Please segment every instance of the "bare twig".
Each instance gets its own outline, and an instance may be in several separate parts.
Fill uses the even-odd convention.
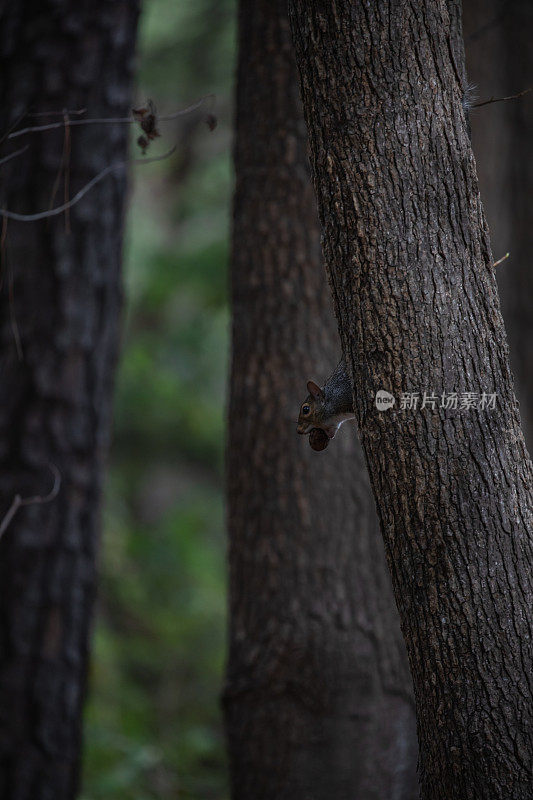
[[[10,507],[4,516],[0,524],[0,538],[2,537],[18,510],[22,507],[31,505],[42,504],[46,504],[52,502],[58,495],[61,484],[61,476],[57,467],[53,464],[49,462],[48,467],[53,474],[54,478],[53,486],[50,492],[44,496],[39,495],[23,498],[18,494],[14,497]]]
[[[125,117],[121,118],[99,118],[76,120],[70,120],[70,126],[77,126],[101,124],[135,124],[139,121],[131,117]],[[193,111],[201,107],[206,101],[215,98],[212,93],[201,98],[196,102],[186,107],[171,114],[162,116],[158,116],[158,122],[170,121]],[[29,133],[33,133],[51,130],[63,127],[65,122],[60,122],[28,127],[14,131],[8,135],[7,139],[13,139]]]
[[[514,95],[497,98],[492,97],[488,100],[473,104],[471,108],[478,108],[490,104],[505,101],[517,99],[527,94],[533,90],[533,87],[528,87],[528,88]]]
[[[20,114],[6,131],[0,138],[0,145],[7,139],[9,135],[18,125],[25,117],[27,113],[26,110]]]
[[[109,174],[130,164],[145,164],[152,163],[164,160],[170,157],[176,151],[176,146],[174,146],[162,155],[149,158],[128,159],[108,166],[99,173],[90,181],[69,201],[53,209],[33,214],[21,214],[4,209],[0,209],[0,216],[9,219],[25,222],[32,222],[56,216],[71,208],[75,205],[97,184]]]
[[[0,159],[0,166],[6,163],[12,159],[20,155],[28,150],[29,146],[30,145],[26,145],[18,150]]]
[[[508,257],[509,259],[510,254],[508,251],[505,255],[495,262],[494,261],[493,267],[496,267],[506,260]]]
[[[76,110],[54,111],[46,111],[30,113],[26,116],[38,118],[39,117],[52,116],[64,116],[66,112],[67,116],[79,116],[87,112],[86,108]]]

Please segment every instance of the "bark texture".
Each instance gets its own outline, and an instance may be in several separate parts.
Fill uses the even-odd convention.
[[[230,651],[224,700],[233,800],[356,800],[406,800],[416,798],[416,740],[410,679],[371,492],[354,428],[346,424],[327,453],[315,453],[295,431],[299,405],[307,393],[306,382],[311,376],[323,383],[337,362],[340,346],[320,254],[319,228],[308,163],[305,126],[301,109],[285,1],[241,0],[240,9],[235,161],[236,175],[232,268],[233,338],[228,457],[228,519],[230,542]]]
[[[108,446],[113,378],[118,343],[121,300],[121,253],[126,177],[124,169],[109,176],[71,210],[69,224],[63,217],[37,223],[8,222],[2,259],[2,289],[0,297],[0,484],[2,516],[15,495],[47,494],[54,479],[47,465],[52,462],[61,474],[61,491],[52,503],[21,508],[0,542],[0,796],[4,800],[64,800],[75,797],[79,781],[82,708],[86,683],[89,635],[93,607],[103,460]],[[124,116],[129,109],[137,12],[137,2],[52,0],[0,4],[0,91],[3,134],[26,113],[86,108],[88,117]],[[63,157],[64,131],[52,131],[15,140],[30,146],[24,155],[0,167],[0,201],[3,207],[23,214],[41,211],[63,202],[63,178],[53,200],[53,186]],[[71,129],[69,165],[70,197],[106,165],[126,158],[128,129],[109,125]],[[51,120],[25,116],[21,126]]]
[[[423,800],[524,800],[531,797],[532,732],[532,469],[523,438],[514,394],[489,242],[462,103],[465,85],[459,2],[449,1],[354,3],[341,0],[328,4],[290,0],[291,19],[311,148],[314,177],[324,235],[324,247],[346,360],[354,380],[356,414],[375,496],[414,683],[418,724],[421,790]],[[373,398],[380,388],[400,397],[402,392],[496,392],[495,410],[434,409],[402,410],[398,401],[386,411],[377,411]]]
[[[510,251],[510,258],[497,269],[496,274],[502,302],[502,309],[509,340],[512,367],[516,380],[523,428],[530,451],[533,443],[533,315],[530,307],[533,294],[533,225],[531,199],[533,188],[533,93],[521,98],[474,109],[471,114],[472,138],[481,193],[490,231],[493,252],[496,259]],[[464,0],[463,11],[468,78],[476,87],[476,93],[481,100],[512,95],[533,85],[533,51],[531,44],[533,25],[533,4],[528,0]]]

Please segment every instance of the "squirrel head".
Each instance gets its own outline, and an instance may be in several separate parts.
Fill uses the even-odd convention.
[[[300,407],[297,430],[298,434],[308,434],[314,428],[322,428],[329,436],[328,429],[330,426],[326,424],[325,403],[326,400],[324,392],[314,381],[308,381],[307,386],[309,394]]]

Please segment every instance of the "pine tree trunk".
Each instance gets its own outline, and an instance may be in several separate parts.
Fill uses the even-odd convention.
[[[532,731],[532,471],[523,438],[514,394],[489,242],[462,103],[465,85],[459,2],[439,0],[358,4],[339,0],[334,4],[289,0],[328,269],[345,352],[354,383],[357,420],[375,496],[415,686],[420,754],[422,800],[525,800],[531,798]],[[401,392],[424,392],[439,395],[443,392],[497,393],[495,410],[439,408],[401,409]],[[374,395],[382,388],[397,397],[394,407],[377,411]]]
[[[285,1],[242,0],[240,7],[235,163],[236,175],[232,268],[233,338],[228,460],[228,518],[230,541],[230,651],[224,700],[234,800],[384,800],[414,800],[418,793],[415,774],[417,753],[410,679],[368,480],[353,426],[346,424],[326,453],[313,453],[306,438],[296,435],[296,420],[309,377],[324,381],[339,360],[340,346],[320,254],[319,227],[309,172],[305,126],[300,106]]]
[[[117,354],[122,289],[120,272],[126,178],[124,168],[105,178],[68,215],[34,223],[8,222],[2,258],[0,353],[0,467],[1,515],[8,509],[14,495],[46,495],[52,485],[54,467],[61,474],[60,492],[51,503],[20,508],[0,541],[0,796],[5,800],[66,800],[75,797],[79,783],[82,709],[86,684],[89,638],[94,600],[103,461],[108,448],[114,366]],[[12,127],[61,120],[24,114],[86,108],[86,117],[125,116],[130,105],[137,2],[24,1],[0,4],[0,91],[3,135]],[[3,208],[25,214],[48,209],[64,201],[63,176],[53,197],[53,187],[62,159],[65,135],[63,129],[16,139],[10,149],[4,139],[0,156],[27,143],[28,151],[0,168],[0,202]],[[129,130],[122,126],[72,127],[65,151],[71,196],[104,167],[126,157]]]
[[[511,257],[496,270],[506,328],[508,332],[512,367],[516,380],[523,429],[530,451],[533,443],[533,315],[530,310],[533,294],[533,226],[531,216],[531,197],[533,189],[533,93],[519,98],[474,109],[471,114],[472,138],[481,193],[489,226],[494,256],[498,260],[508,251]],[[466,0],[463,6],[468,79],[476,85],[479,99],[497,98],[515,94],[533,85],[533,52],[531,46],[533,27],[533,4],[528,0],[514,0],[508,3],[501,0]]]

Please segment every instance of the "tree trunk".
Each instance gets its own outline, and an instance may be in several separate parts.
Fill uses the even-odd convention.
[[[533,93],[518,99],[494,104],[474,110],[471,115],[473,148],[475,153],[481,193],[489,226],[495,259],[510,251],[510,257],[496,272],[502,300],[502,310],[509,337],[511,363],[516,380],[523,428],[530,449],[533,442],[533,315],[531,311],[531,299],[533,295],[533,229],[530,200],[533,189]],[[511,95],[533,85],[533,52],[531,46],[531,36],[533,29],[533,4],[528,0],[514,0],[508,3],[501,0],[467,0],[464,4],[464,23],[468,77],[475,85],[480,100]]]
[[[347,424],[326,453],[316,454],[295,431],[299,405],[306,394],[306,380],[313,376],[323,381],[337,363],[340,347],[320,255],[319,228],[309,170],[306,138],[284,0],[242,0],[240,5],[235,164],[236,172],[232,266],[233,356],[229,418],[228,484],[228,518],[230,541],[230,647],[225,700],[233,800],[326,800],[412,799],[416,797],[416,740],[410,679],[368,479],[353,429]]]
[[[375,496],[414,681],[418,723],[421,787],[423,800],[524,800],[531,798],[532,730],[531,680],[532,532],[531,464],[526,451],[513,389],[490,249],[462,102],[465,85],[459,2],[439,0],[358,4],[340,0],[334,4],[289,0],[328,268],[347,362],[354,381],[356,414]],[[402,391],[440,394],[444,392],[497,393],[494,410],[441,408],[403,409],[399,401]],[[374,395],[382,388],[397,397],[394,407],[377,411]]]
[[[124,168],[107,177],[64,217],[31,224],[11,221],[3,230],[0,353],[2,371],[0,409],[0,481],[3,515],[15,495],[46,495],[52,486],[54,468],[61,476],[60,492],[52,502],[20,508],[0,542],[0,796],[5,800],[62,800],[75,797],[79,780],[82,708],[86,683],[89,636],[93,608],[103,461],[108,448],[113,377],[117,351],[122,288],[120,271],[126,177]],[[123,116],[129,112],[137,4],[105,0],[28,2],[0,3],[0,90],[3,134],[19,122],[24,126],[62,119],[23,116],[35,112],[87,108],[86,117]],[[1,167],[0,202],[3,208],[22,213],[41,211],[64,201],[63,176],[54,198],[52,189],[61,164],[65,134],[61,129],[14,140],[30,149]],[[108,125],[72,128],[65,147],[70,197],[103,167],[127,157],[128,128]]]

